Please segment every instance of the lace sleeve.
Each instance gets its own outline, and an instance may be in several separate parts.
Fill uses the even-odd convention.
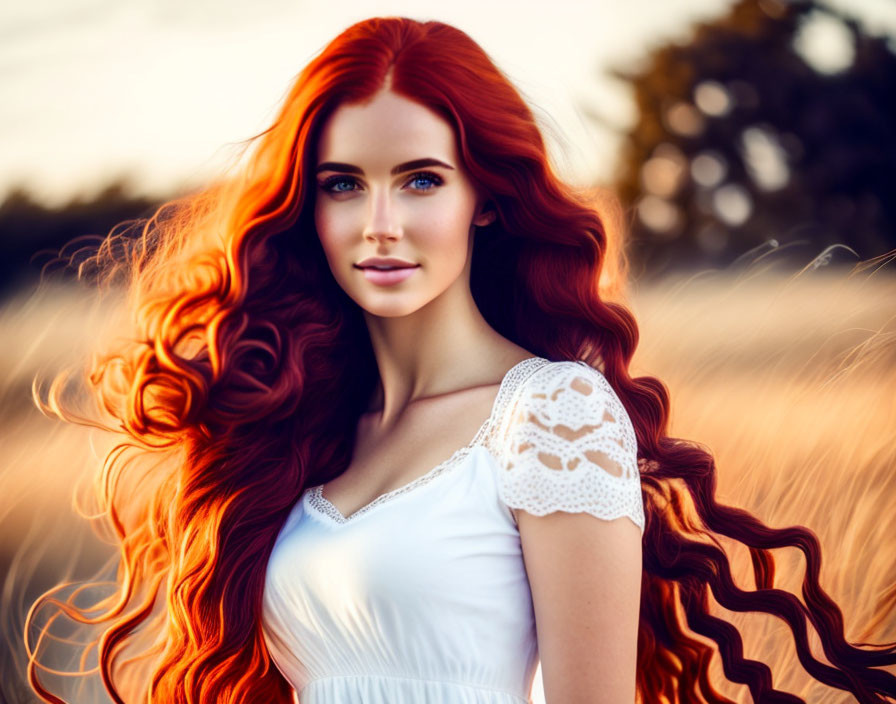
[[[522,385],[506,416],[501,435],[503,465],[499,472],[498,486],[502,501],[508,506],[541,516],[554,511],[585,512],[606,520],[627,516],[644,532],[644,515],[635,433],[629,417],[617,395],[602,373],[583,362],[552,362],[534,373]]]

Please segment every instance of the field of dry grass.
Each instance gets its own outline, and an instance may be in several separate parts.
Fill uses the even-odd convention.
[[[896,640],[896,613],[893,609],[896,576],[896,392],[896,275],[889,270],[853,272],[820,268],[797,276],[771,272],[709,273],[632,289],[629,302],[641,326],[641,341],[631,372],[660,377],[672,391],[672,435],[699,441],[713,452],[718,466],[718,500],[750,509],[771,526],[802,524],[814,530],[823,545],[822,585],[843,607],[848,640]],[[74,292],[53,288],[40,295],[10,300],[0,311],[0,422],[0,513],[3,638],[11,653],[0,664],[0,701],[31,702],[18,680],[23,656],[19,644],[24,610],[37,591],[67,577],[89,578],[110,553],[70,508],[73,483],[100,455],[87,432],[43,418],[30,405],[30,384],[35,372],[51,370],[91,338],[102,315]],[[782,621],[734,613],[715,607],[745,633],[745,655],[771,664],[777,686],[816,704],[854,701],[839,691],[812,684],[800,667]],[[777,552],[777,586],[799,593],[805,563],[795,549]],[[746,553],[725,542],[732,552],[739,584],[751,589]],[[718,666],[715,680],[724,693],[741,702],[751,701],[746,688],[724,683]],[[889,607],[887,620],[872,625],[872,614]]]

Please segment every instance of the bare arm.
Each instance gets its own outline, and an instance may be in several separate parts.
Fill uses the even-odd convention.
[[[634,704],[642,557],[640,528],[626,517],[608,521],[583,513],[554,512],[544,516],[537,516],[516,510],[524,557],[533,599],[546,704]]]

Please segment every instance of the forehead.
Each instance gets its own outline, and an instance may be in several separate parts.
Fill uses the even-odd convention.
[[[407,160],[425,157],[439,158],[457,163],[455,135],[449,122],[427,107],[384,89],[368,102],[342,105],[333,112],[323,127],[318,145],[317,162],[336,161],[364,165],[389,167]]]

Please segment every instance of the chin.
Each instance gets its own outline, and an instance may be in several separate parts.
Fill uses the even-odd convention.
[[[410,315],[418,311],[432,300],[410,292],[390,292],[386,294],[378,294],[365,291],[351,297],[365,314],[382,318],[397,318]]]
[[[393,305],[361,305],[362,309],[368,314],[374,316],[382,318],[397,318],[407,316],[421,309],[423,305],[415,305],[401,304],[397,303]]]

